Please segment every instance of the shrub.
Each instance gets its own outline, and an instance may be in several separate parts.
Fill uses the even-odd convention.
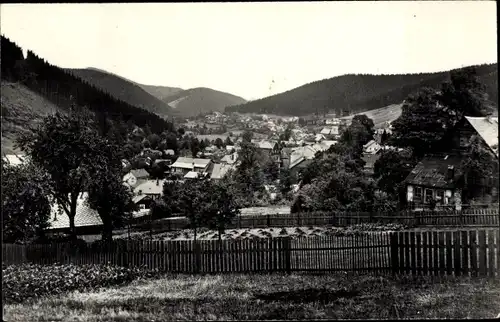
[[[68,264],[62,265],[58,264],[52,265],[22,264],[20,265],[12,265],[2,268],[2,274],[3,290],[6,303],[10,303],[23,302],[27,300],[43,296],[61,294],[66,292],[75,290],[84,291],[128,283],[137,278],[145,278],[157,276],[159,272],[136,267],[130,268],[108,265],[78,265]]]

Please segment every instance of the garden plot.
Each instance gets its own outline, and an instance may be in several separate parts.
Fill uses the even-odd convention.
[[[361,224],[348,227],[317,227],[311,226],[275,228],[257,228],[227,229],[220,237],[222,239],[250,239],[273,238],[287,237],[294,238],[325,236],[338,236],[349,235],[366,232],[386,232],[402,230],[406,227],[402,225],[396,224],[383,225],[369,224]],[[129,234],[131,239],[148,239],[152,237],[153,240],[190,240],[194,239],[194,230],[190,229],[184,230],[149,234],[151,233],[146,231],[140,232],[133,232]],[[219,234],[216,230],[211,230],[204,228],[197,230],[197,239],[202,240],[214,240],[219,239]],[[125,239],[130,238],[127,233],[114,236],[118,239]]]

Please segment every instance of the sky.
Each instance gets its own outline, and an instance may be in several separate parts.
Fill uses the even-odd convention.
[[[24,49],[29,49],[52,64],[66,68],[99,68],[143,84],[188,88],[207,87],[240,96],[246,99],[257,99],[292,89],[310,82],[350,73],[377,74],[391,74],[441,71],[476,64],[497,62],[496,1],[410,1],[360,2],[179,3],[147,4],[0,4],[0,31]]]

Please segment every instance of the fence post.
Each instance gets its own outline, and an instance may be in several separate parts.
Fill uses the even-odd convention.
[[[238,215],[238,228],[242,229],[241,228],[241,215],[242,214]]]
[[[391,269],[394,276],[399,270],[399,262],[398,253],[399,255],[398,247],[399,249],[397,232],[391,232],[390,234],[391,264]]]
[[[195,273],[199,273],[201,270],[201,255],[199,241],[197,240],[195,241],[194,242],[195,260]]]
[[[267,227],[270,227],[270,215],[268,214],[266,215],[267,223]]]
[[[289,237],[285,237],[284,240],[285,261],[285,270],[287,274],[291,274],[291,238]]]

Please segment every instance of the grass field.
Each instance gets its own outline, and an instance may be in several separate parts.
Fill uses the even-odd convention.
[[[402,104],[394,104],[381,108],[368,111],[356,114],[359,115],[363,114],[373,120],[375,128],[379,128],[383,126],[385,122],[391,122],[397,119],[401,115],[402,111]],[[344,119],[353,119],[354,115],[347,117],[341,117]]]
[[[195,276],[179,275],[150,280],[137,280],[126,286],[114,287],[88,292],[74,292],[67,294],[47,297],[20,304],[9,304],[4,306],[4,321],[154,321],[177,320],[256,320],[289,319],[300,320],[315,319],[388,319],[469,318],[495,318],[500,311],[500,282],[495,280],[460,278],[448,278],[437,280],[425,278],[330,275],[217,275]]]

